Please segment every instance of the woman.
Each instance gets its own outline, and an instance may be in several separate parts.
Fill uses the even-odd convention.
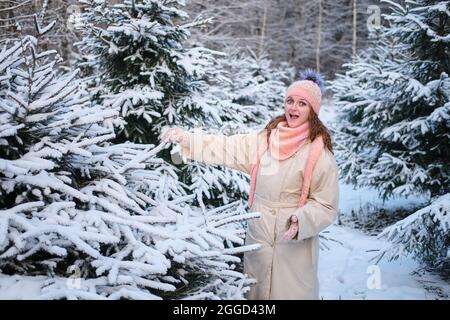
[[[284,103],[284,114],[271,120],[264,129],[246,134],[239,134],[228,136],[186,132],[179,128],[171,128],[163,135],[163,139],[180,143],[183,157],[211,164],[219,164],[243,171],[251,175],[249,206],[253,212],[261,212],[261,217],[248,220],[245,244],[259,243],[261,247],[257,250],[244,253],[244,273],[257,280],[257,284],[252,284],[246,299],[319,299],[318,268],[319,240],[318,234],[335,220],[338,208],[339,190],[337,165],[333,155],[330,134],[318,117],[320,109],[323,81],[320,75],[312,71],[308,71],[302,75],[302,79],[291,84],[286,93]]]

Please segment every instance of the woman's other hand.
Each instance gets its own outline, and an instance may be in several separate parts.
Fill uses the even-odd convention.
[[[295,215],[292,215],[290,219],[290,225],[288,229],[285,233],[283,237],[283,240],[290,240],[294,239],[297,235],[299,230],[298,219]]]

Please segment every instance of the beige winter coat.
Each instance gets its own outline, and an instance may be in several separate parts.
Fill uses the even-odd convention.
[[[291,157],[282,161],[271,158],[269,150],[262,155],[256,183],[253,211],[261,213],[261,217],[248,220],[245,244],[259,243],[262,247],[254,251],[244,253],[244,273],[257,280],[245,297],[250,300],[261,299],[319,299],[318,269],[319,239],[318,234],[335,220],[338,208],[339,191],[337,166],[333,154],[326,148],[322,151],[314,168],[308,200],[303,207],[296,207],[299,201],[305,165],[311,144],[310,139]],[[219,164],[239,170],[249,174],[259,145],[266,139],[266,129],[245,134],[238,134],[229,136],[200,133],[190,133],[190,147],[182,147],[182,155],[186,158],[204,162],[210,164]],[[299,231],[297,239],[285,241],[282,238],[286,229],[286,223],[292,214],[297,215],[299,222]]]

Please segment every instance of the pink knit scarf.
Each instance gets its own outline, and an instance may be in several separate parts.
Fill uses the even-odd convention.
[[[287,121],[281,121],[274,130],[271,131],[270,142],[270,153],[273,158],[280,160],[284,160],[292,156],[306,141],[309,135],[309,123],[310,122],[306,121],[298,127],[292,128],[288,126]]]
[[[278,160],[285,160],[295,154],[304,143],[306,143],[310,133],[308,121],[296,128],[290,128],[286,121],[281,121],[271,132],[269,140],[270,148],[270,153],[272,157]],[[298,207],[303,206],[306,202],[309,191],[313,169],[316,162],[324,146],[323,140],[322,136],[318,136],[312,143],[308,158],[304,172],[304,179],[302,187],[301,195]],[[255,188],[256,186],[256,179],[261,157],[268,148],[267,140],[265,139],[258,151],[254,163],[251,167],[250,176],[251,174],[249,201],[249,208],[253,206]]]

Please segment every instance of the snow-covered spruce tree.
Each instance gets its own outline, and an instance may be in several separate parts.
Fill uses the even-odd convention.
[[[376,139],[380,132],[374,125],[375,116],[367,117],[366,111],[371,102],[379,101],[377,90],[386,89],[391,85],[385,81],[385,75],[381,72],[380,67],[392,66],[391,57],[402,55],[397,49],[396,45],[391,38],[381,36],[382,32],[379,28],[370,33],[371,45],[363,51],[358,53],[355,63],[347,63],[343,65],[345,74],[336,74],[336,79],[330,82],[330,87],[334,93],[334,101],[337,111],[331,127],[334,132],[335,150],[341,171],[344,175],[342,181],[361,186],[363,181],[359,180],[362,170],[373,164],[373,150],[376,145]],[[350,146],[348,141],[353,142]],[[372,99],[377,96],[377,100]]]
[[[121,1],[115,2],[82,0],[86,7],[77,26],[82,32],[83,38],[78,45],[84,58],[80,65],[90,70],[89,79],[95,78],[93,89],[95,102],[110,106],[119,112],[122,121],[116,122],[119,142],[128,139],[136,142],[153,143],[158,141],[163,127],[174,125],[188,129],[201,128],[209,132],[230,134],[248,131],[252,126],[268,119],[267,107],[274,108],[276,98],[282,99],[281,88],[285,85],[274,77],[267,59],[261,60],[259,67],[254,60],[244,60],[245,68],[236,59],[234,67],[225,67],[227,56],[220,52],[209,50],[198,44],[188,44],[190,33],[189,29],[207,23],[208,20],[200,19],[182,24],[188,17],[182,9],[185,1],[173,1],[169,2],[150,0]],[[236,200],[246,200],[248,189],[247,177],[236,171],[221,167],[191,162],[179,166],[179,177],[196,195],[196,203],[203,208],[209,205],[215,207]],[[164,150],[160,156],[169,162],[171,158],[168,150]],[[258,100],[244,100],[254,92]],[[240,93],[235,87],[238,80]]]
[[[428,267],[446,272],[450,271],[450,261],[449,257],[450,239],[449,232],[450,234],[450,194],[448,193],[442,196],[437,196],[431,199],[430,204],[408,216],[408,217],[385,229],[379,236],[392,242],[392,246],[387,250],[382,251],[376,258],[377,262],[386,256],[388,260],[393,260],[412,252],[424,262],[426,267]]]
[[[142,143],[159,141],[162,127],[169,125],[175,125],[193,128],[202,125],[206,127],[219,127],[224,119],[232,119],[231,115],[243,124],[250,119],[252,110],[234,109],[232,105],[224,105],[222,99],[208,92],[209,81],[219,81],[221,76],[216,67],[215,55],[222,54],[199,46],[185,47],[185,41],[190,35],[189,29],[208,22],[200,18],[182,25],[181,21],[187,20],[187,14],[181,9],[185,1],[123,0],[117,2],[82,0],[85,8],[76,26],[82,33],[83,38],[77,45],[85,58],[81,65],[89,68],[97,78],[96,85],[102,87],[98,90],[97,101],[110,106],[120,112],[121,120],[118,124],[118,141],[130,141]]]
[[[413,253],[432,267],[442,266],[449,257],[450,242],[448,201],[450,169],[448,165],[450,116],[450,1],[429,1],[419,0],[405,8],[398,3],[391,1],[392,12],[384,17],[389,21],[389,26],[383,28],[375,48],[371,48],[354,64],[347,64],[345,74],[339,76],[333,83],[334,98],[339,114],[337,122],[341,152],[338,160],[345,179],[357,185],[376,187],[384,199],[395,196],[426,195],[430,197],[429,205],[380,234],[394,242],[394,247],[380,254],[395,259],[401,254]]]
[[[47,277],[40,298],[76,298],[91,299],[110,298],[153,299],[183,297],[205,299],[241,299],[250,281],[234,268],[241,261],[234,254],[256,247],[234,246],[243,244],[244,231],[241,225],[243,219],[257,216],[257,214],[237,215],[241,210],[233,204],[204,212],[188,205],[194,195],[187,195],[181,187],[174,169],[157,156],[164,145],[155,146],[126,143],[114,145],[106,142],[114,137],[111,123],[118,112],[90,103],[90,97],[76,78],[77,71],[63,75],[56,68],[60,60],[54,51],[39,52],[40,38],[50,27],[37,29],[37,37],[27,36],[6,45],[0,52],[0,223],[0,272],[6,274],[39,275]]]
[[[229,94],[225,97],[237,104],[242,108],[253,106],[255,110],[254,118],[252,120],[258,127],[263,126],[273,117],[283,113],[283,100],[287,85],[294,81],[295,68],[286,63],[282,63],[278,66],[272,66],[273,62],[268,57],[267,53],[264,52],[259,56],[250,49],[242,50],[235,50],[227,47],[225,56],[219,60],[219,66],[226,71],[231,82],[225,82],[221,83],[220,89]]]

